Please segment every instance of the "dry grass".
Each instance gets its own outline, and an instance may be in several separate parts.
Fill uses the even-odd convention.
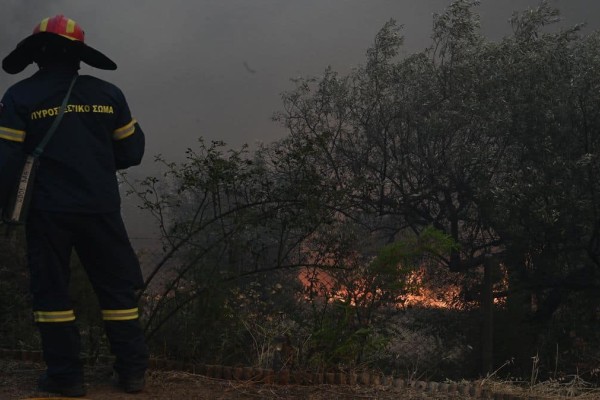
[[[428,392],[410,387],[343,385],[314,385],[310,386],[292,385],[269,385],[253,382],[216,379],[186,372],[153,370],[148,373],[148,383],[145,391],[135,396],[136,400],[163,399],[229,399],[250,400],[254,399],[277,400],[281,399],[324,400],[374,399],[381,400],[454,400],[467,398],[459,393]],[[503,381],[496,378],[490,378],[476,382],[470,382],[471,387],[480,387],[488,393],[502,393],[525,399],[553,400],[558,399],[600,400],[600,389],[576,377],[568,381],[549,381],[531,385],[524,382]],[[44,370],[44,365],[25,361],[0,360],[0,398],[4,400],[47,397],[44,393],[35,392],[36,377]],[[109,382],[110,367],[106,366],[86,367],[86,378],[88,382],[88,398],[99,400],[125,400],[131,398],[112,387]],[[459,382],[459,386],[468,382]]]
[[[504,393],[522,397],[523,398],[533,397],[541,399],[567,399],[590,400],[600,400],[600,388],[595,387],[591,384],[584,381],[578,377],[573,377],[571,381],[559,382],[555,380],[536,383],[532,386],[524,382],[506,381],[502,381],[490,379],[485,382],[484,386],[494,393]]]

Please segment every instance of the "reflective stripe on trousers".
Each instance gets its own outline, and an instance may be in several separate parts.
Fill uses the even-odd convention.
[[[103,320],[108,321],[122,321],[138,319],[139,315],[138,308],[130,308],[132,309],[102,310],[102,316]]]
[[[34,309],[33,313],[35,322],[46,323],[69,322],[76,320],[73,310],[57,311],[35,311]]]

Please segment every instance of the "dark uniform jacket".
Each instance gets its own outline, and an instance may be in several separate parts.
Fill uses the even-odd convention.
[[[144,150],[144,135],[140,127],[132,117],[123,93],[115,85],[91,76],[78,76],[62,121],[40,157],[31,206],[38,210],[81,213],[101,213],[119,211],[120,200],[116,170],[140,164]],[[8,89],[1,101],[0,110],[0,191],[5,192],[11,165],[25,153],[31,153],[42,139],[56,116],[72,78],[78,72],[63,68],[41,69],[32,76],[17,83]]]

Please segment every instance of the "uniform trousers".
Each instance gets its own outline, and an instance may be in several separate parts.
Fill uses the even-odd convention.
[[[52,212],[34,209],[30,211],[26,227],[27,249],[34,317],[40,332],[44,357],[47,367],[47,375],[57,382],[69,383],[83,382],[83,369],[80,353],[81,349],[80,336],[69,292],[71,254],[74,249],[79,257],[98,298],[106,332],[115,361],[114,368],[122,379],[142,377],[148,365],[148,351],[140,324],[135,291],[143,285],[143,279],[138,260],[129,241],[120,212],[91,214]]]

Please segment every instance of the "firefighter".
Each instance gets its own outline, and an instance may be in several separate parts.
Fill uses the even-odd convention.
[[[126,392],[142,391],[148,360],[148,352],[138,318],[139,314],[135,292],[143,283],[140,267],[127,235],[120,212],[120,200],[116,171],[140,164],[143,155],[145,138],[139,124],[132,117],[123,93],[115,85],[91,76],[77,74],[81,61],[93,67],[106,70],[116,70],[116,64],[102,53],[86,44],[81,26],[71,19],[59,15],[42,20],[35,28],[32,34],[19,43],[14,50],[3,59],[2,66],[7,73],[14,74],[21,72],[31,63],[36,63],[39,69],[31,76],[11,86],[2,97],[0,108],[0,172],[9,170],[9,162],[32,152],[40,142],[59,113],[61,104],[73,79],[77,78],[57,129],[40,156],[34,183],[31,205],[25,227],[34,319],[39,329],[46,368],[38,383],[39,389],[69,397],[85,396],[83,365],[80,356],[80,338],[75,315],[69,295],[70,261],[73,248],[82,263],[98,298],[107,336],[115,359],[114,368],[116,383]]]

